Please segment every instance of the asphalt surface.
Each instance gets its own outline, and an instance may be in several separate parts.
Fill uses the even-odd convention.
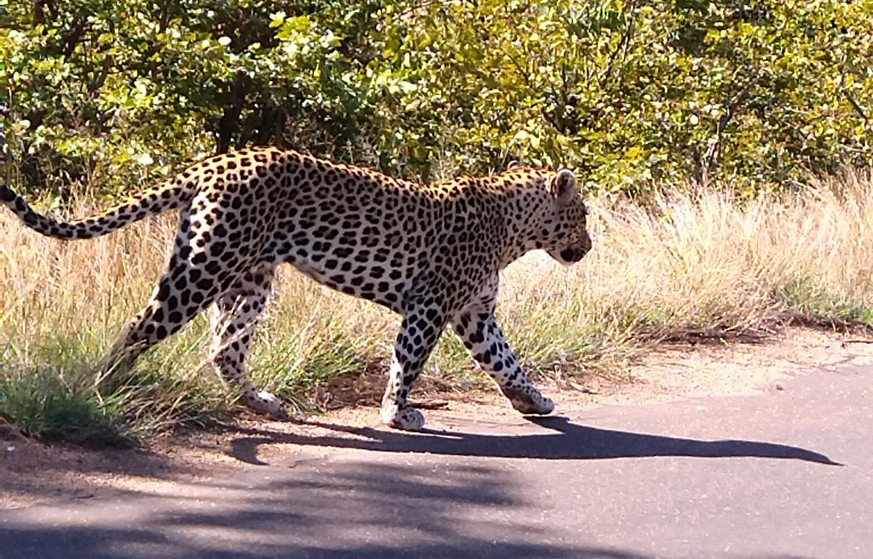
[[[233,477],[176,486],[171,492],[129,492],[83,500],[71,500],[0,513],[0,558],[17,558],[356,558],[631,559],[678,558],[832,559],[873,557],[873,369],[845,368],[835,372],[817,371],[759,395],[688,400],[666,404],[604,407],[569,417],[551,417],[532,423],[516,417],[504,423],[439,423],[433,432],[414,435],[379,429],[331,426],[315,435],[246,431],[237,438],[229,452],[239,460],[255,465],[264,463],[258,452],[268,443],[287,445],[289,459],[251,467]]]

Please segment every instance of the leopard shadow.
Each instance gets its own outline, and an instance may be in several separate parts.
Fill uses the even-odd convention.
[[[403,453],[426,453],[444,455],[507,458],[528,458],[558,460],[597,460],[623,458],[670,457],[725,458],[741,457],[797,460],[835,466],[843,465],[822,454],[796,446],[749,440],[703,440],[598,428],[576,423],[562,416],[528,418],[532,422],[551,431],[547,433],[515,434],[486,434],[458,431],[440,431],[427,429],[414,433],[368,427],[355,427],[310,420],[299,423],[334,431],[336,435],[313,435],[277,432],[263,429],[237,429],[238,436],[232,441],[229,454],[241,461],[253,464],[265,464],[257,458],[258,447],[265,444],[291,444],[305,446],[344,448]]]

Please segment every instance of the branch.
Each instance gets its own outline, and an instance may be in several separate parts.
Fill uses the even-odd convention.
[[[247,91],[243,72],[238,72],[235,76],[233,81],[230,85],[230,90],[228,93],[229,100],[225,103],[223,113],[218,124],[218,139],[216,152],[220,154],[225,153],[230,149],[234,134],[239,132],[240,123],[239,121],[243,108]]]
[[[632,0],[629,5],[629,18],[628,25],[612,53],[611,53],[599,84],[602,90],[606,79],[613,73],[613,65],[617,60],[620,52],[622,56],[622,59],[626,58],[628,49],[635,30],[635,22],[637,11],[637,0]]]
[[[869,120],[865,112],[863,107],[856,101],[845,87],[840,90],[852,106],[856,113],[861,117],[865,124],[869,123]]]
[[[89,94],[92,95],[100,89],[104,85],[110,71],[114,65],[114,57],[110,54],[103,59],[102,65],[100,70],[93,81],[87,84],[87,89]]]
[[[725,112],[719,119],[716,125],[716,139],[708,148],[701,162],[702,168],[702,175],[708,176],[710,170],[715,163],[716,154],[721,146],[723,133],[736,113],[738,108],[745,100],[750,90],[759,82],[762,77],[760,71],[756,71],[754,76],[743,87],[736,95],[725,104]]]

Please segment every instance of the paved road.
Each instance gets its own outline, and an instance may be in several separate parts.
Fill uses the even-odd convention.
[[[873,557],[873,369],[847,368],[834,372],[821,371],[783,383],[785,389],[752,396],[711,398],[654,405],[607,407],[583,412],[572,418],[554,417],[530,423],[518,418],[505,423],[437,424],[445,430],[415,435],[366,428],[354,429],[333,426],[316,434],[243,433],[231,449],[236,458],[257,465],[263,444],[281,442],[299,451],[297,458],[252,468],[232,478],[180,485],[171,493],[136,492],[42,506],[0,514],[0,556],[4,558],[323,558],[652,559],[657,558],[840,559]]]

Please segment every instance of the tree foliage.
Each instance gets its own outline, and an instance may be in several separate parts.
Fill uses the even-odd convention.
[[[591,183],[610,190],[636,191],[655,181],[716,181],[748,191],[802,180],[809,172],[828,173],[845,164],[868,166],[873,158],[873,3],[868,1],[732,0],[725,1],[567,0],[38,0],[9,4],[0,0],[0,100],[16,178],[30,188],[52,188],[94,179],[108,189],[121,189],[148,176],[167,174],[182,162],[253,144],[277,144],[426,179],[446,173],[498,170],[514,160],[579,168]]]

